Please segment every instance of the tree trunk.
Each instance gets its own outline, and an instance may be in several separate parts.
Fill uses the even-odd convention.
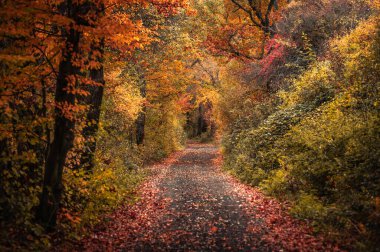
[[[46,161],[42,194],[38,211],[37,216],[40,221],[48,230],[55,226],[63,187],[62,182],[62,175],[65,162],[68,151],[72,148],[74,139],[74,132],[75,122],[73,118],[68,118],[62,113],[62,109],[56,107],[55,115],[54,138],[49,147],[49,153]],[[68,81],[69,77],[75,76],[80,73],[79,67],[73,65],[73,56],[79,53],[79,47],[80,33],[72,27],[66,32],[66,44],[63,54],[63,58],[59,66],[59,72],[57,78],[55,100],[56,104],[66,106],[73,106],[75,99],[74,95],[67,92],[66,89],[70,84]],[[70,4],[66,4],[67,12],[75,16],[75,11]]]
[[[138,117],[136,121],[136,143],[139,145],[143,143],[145,134],[145,130],[146,112],[146,107],[144,103],[141,112],[139,112]],[[144,79],[144,75],[142,78],[142,82],[140,88],[140,93],[143,98],[146,98],[146,82]]]
[[[104,77],[103,61],[104,43],[104,39],[97,45],[93,44],[92,50],[99,51],[102,56],[97,59],[96,60],[102,65],[98,68],[90,70],[90,76],[91,80],[102,85],[94,86],[88,86],[87,90],[90,94],[86,98],[86,104],[90,105],[89,109],[87,113],[87,121],[88,125],[83,129],[83,135],[87,140],[84,147],[84,151],[81,157],[81,163],[80,167],[85,169],[89,172],[93,169],[94,165],[94,156],[96,149],[96,138],[98,130],[100,117],[102,100],[104,91],[104,86],[105,82]]]
[[[203,133],[204,123],[205,123],[204,116],[204,106],[202,102],[199,106],[198,124],[196,125],[198,126],[197,135],[199,136]]]

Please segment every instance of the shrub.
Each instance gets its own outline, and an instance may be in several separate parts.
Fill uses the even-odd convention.
[[[280,93],[280,98],[281,96],[283,102],[282,107],[290,107],[294,106],[298,104],[303,104],[310,107],[317,107],[333,98],[335,94],[336,82],[336,75],[332,69],[330,61],[318,61],[313,65],[298,78],[294,80],[293,84],[289,91]]]
[[[377,18],[372,18],[360,24],[351,33],[331,41],[329,50],[324,58],[316,61],[298,77],[293,79],[292,86],[278,93],[282,103],[276,107],[275,111],[257,124],[226,137],[223,142],[226,149],[225,167],[249,184],[257,185],[270,194],[293,202],[291,211],[296,217],[312,220],[316,230],[323,230],[336,237],[349,237],[356,241],[355,248],[359,250],[376,250],[376,241],[380,235],[380,170],[380,112],[379,108],[380,86],[380,59],[379,55],[380,37]]]
[[[335,97],[304,117],[299,123],[293,126],[285,136],[278,141],[280,154],[279,161],[281,168],[262,184],[263,188],[276,195],[287,193],[293,198],[297,198],[293,211],[298,216],[313,219],[320,228],[334,228],[358,235],[361,239],[365,239],[367,250],[379,235],[380,230],[378,209],[376,201],[380,194],[380,174],[378,169],[380,152],[380,116],[378,108],[379,94],[379,64],[375,49],[379,43],[376,33],[375,22],[371,20],[361,25],[350,34],[338,41],[334,41],[333,53],[339,52],[341,68],[335,74],[335,82],[340,91]],[[319,91],[313,94],[297,92],[296,87],[292,93],[287,95],[285,100],[296,101],[294,104],[307,102],[312,104],[319,96]],[[278,176],[286,173],[286,180]],[[357,243],[358,248],[363,244]],[[315,74],[316,77],[324,74]]]

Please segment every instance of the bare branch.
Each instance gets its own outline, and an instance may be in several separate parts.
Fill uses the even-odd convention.
[[[55,69],[52,63],[51,64],[51,59],[52,59],[58,55],[58,53],[56,53],[51,57],[53,58],[49,59],[45,52],[45,51],[38,47],[39,46],[34,45],[33,47],[40,51],[49,65],[50,65],[52,71],[57,78],[58,76],[58,74]]]

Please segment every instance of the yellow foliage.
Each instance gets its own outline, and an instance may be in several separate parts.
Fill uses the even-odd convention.
[[[287,92],[282,92],[278,95],[282,98],[283,103],[282,108],[286,108],[295,106],[297,104],[316,102],[318,103],[326,101],[332,96],[333,90],[337,86],[336,79],[336,75],[332,69],[332,63],[329,61],[324,61],[320,62],[318,61],[308,70],[298,78],[294,80],[291,91]]]
[[[366,72],[363,68],[369,64],[376,64],[375,60],[372,56],[373,52],[373,40],[375,37],[377,32],[379,20],[377,17],[373,17],[368,20],[362,23],[355,29],[349,34],[341,38],[338,38],[331,41],[331,50],[334,56],[345,63],[342,64],[345,70],[344,75],[345,79],[350,80],[356,76],[360,72]]]

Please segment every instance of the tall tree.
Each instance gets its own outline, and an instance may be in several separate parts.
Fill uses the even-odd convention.
[[[84,100],[84,102],[88,107],[86,115],[86,125],[83,130],[82,133],[86,140],[84,144],[83,153],[82,153],[79,167],[84,168],[88,171],[91,171],[94,165],[94,156],[96,148],[96,138],[99,122],[105,82],[104,77],[104,65],[103,67],[104,60],[105,40],[102,35],[98,38],[94,38],[90,45],[89,62],[89,77],[90,81],[89,85],[85,85],[85,89],[88,93]],[[95,17],[99,19],[104,16],[104,2],[94,6]]]
[[[142,108],[138,115],[136,122],[136,144],[140,145],[141,144],[143,143],[145,135],[145,131],[146,113],[146,106],[144,102],[142,105]],[[146,81],[144,75],[140,75],[139,82],[139,86],[140,94],[142,98],[146,99]]]
[[[215,10],[210,10],[207,12],[214,14],[216,18],[214,18],[217,28],[209,31],[208,39],[204,42],[212,54],[220,56],[226,56],[230,58],[236,58],[247,61],[251,61],[260,60],[264,57],[266,41],[276,34],[275,24],[280,17],[280,10],[289,2],[285,0],[226,0],[224,3],[224,8],[218,8]]]
[[[84,24],[81,17],[88,14],[88,3],[84,4],[80,4],[67,0],[60,5],[59,8],[61,15],[71,20],[67,27],[63,29],[62,34],[65,38],[66,42],[62,52],[62,59],[59,65],[56,87],[55,98],[56,106],[54,124],[54,138],[49,147],[49,153],[46,159],[43,189],[38,212],[38,218],[46,227],[53,227],[56,223],[56,219],[63,188],[62,181],[62,175],[68,151],[73,147],[75,120],[73,112],[75,104],[75,94],[67,91],[74,88],[78,85],[78,78],[81,72],[81,68],[75,62],[78,58],[80,54],[80,41],[82,36],[81,32],[77,27]]]
[[[65,41],[61,53],[62,57],[60,62],[57,76],[55,98],[54,139],[48,147],[49,151],[45,165],[43,189],[37,215],[42,224],[49,228],[55,225],[63,188],[62,181],[63,170],[67,162],[67,154],[74,144],[75,134],[79,127],[76,121],[81,119],[82,114],[86,114],[87,124],[81,133],[89,140],[84,143],[85,150],[79,165],[86,166],[89,171],[93,165],[93,157],[96,147],[96,137],[104,86],[104,71],[103,66],[105,47],[111,48],[111,53],[116,52],[118,58],[128,58],[135,49],[142,48],[151,41],[152,30],[145,28],[139,17],[135,15],[134,11],[150,6],[156,6],[160,12],[168,14],[182,6],[181,2],[166,1],[108,0],[79,1],[65,0],[56,5],[61,17],[56,23],[61,29],[61,35]]]

